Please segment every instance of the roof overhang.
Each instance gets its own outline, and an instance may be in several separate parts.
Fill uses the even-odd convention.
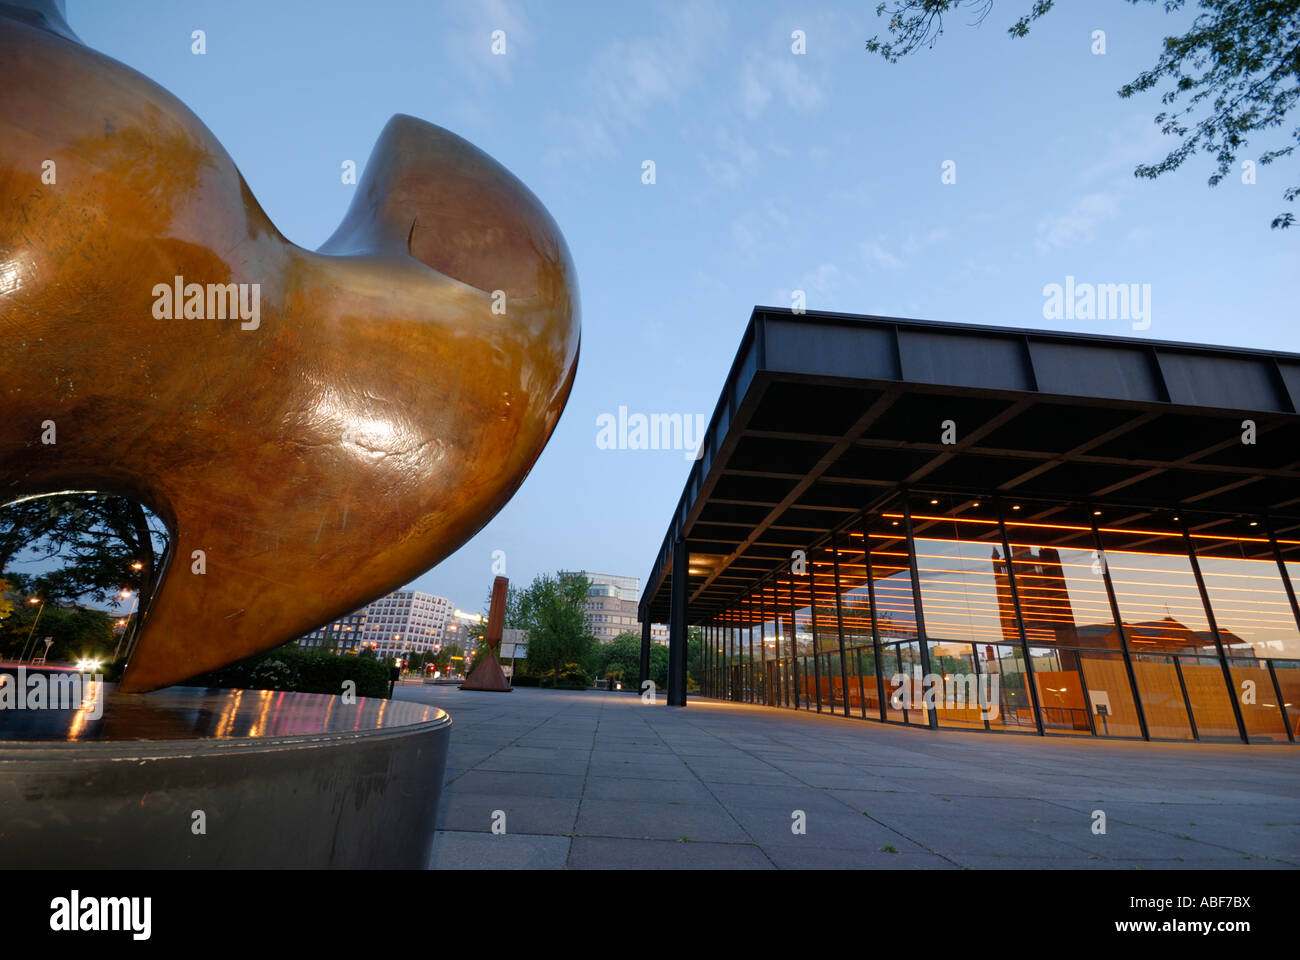
[[[664,623],[668,617],[673,543],[684,537],[689,559],[688,620],[708,619],[772,571],[868,506],[902,487],[927,487],[984,495],[1002,494],[1155,510],[1176,506],[1229,514],[1265,514],[1281,519],[1277,532],[1300,530],[1300,355],[1121,338],[755,307],[643,594],[641,617]],[[1255,443],[1243,443],[1244,420],[1254,421]]]

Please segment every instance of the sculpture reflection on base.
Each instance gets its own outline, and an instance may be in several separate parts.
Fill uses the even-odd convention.
[[[340,227],[316,253],[289,243],[271,223],[219,141],[181,102],[134,70],[80,45],[53,3],[0,4],[0,61],[5,64],[6,92],[0,106],[0,339],[0,502],[66,490],[98,490],[135,498],[159,514],[171,531],[168,570],[147,608],[121,689],[152,690],[284,643],[413,579],[466,542],[510,499],[551,436],[572,387],[579,350],[579,308],[573,264],[560,232],[537,198],[493,159],[445,129],[399,114],[383,129]]]
[[[426,868],[431,858],[451,720],[441,709],[419,704],[359,698],[345,707],[339,697],[312,694],[177,687],[146,696],[122,694],[109,685],[98,693],[104,700],[79,711],[21,711],[8,716],[5,737],[19,733],[22,741],[0,740],[0,806],[6,825],[0,833],[0,867],[385,867]]]

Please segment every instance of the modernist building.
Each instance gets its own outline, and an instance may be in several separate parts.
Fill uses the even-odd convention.
[[[590,584],[584,607],[587,629],[601,643],[609,642],[622,633],[639,631],[638,610],[639,578],[582,571],[561,571],[559,576],[578,575],[586,576]],[[652,640],[667,642],[667,628],[661,625],[651,625]]]
[[[1139,340],[755,308],[641,600],[641,621],[668,620],[671,630],[669,704],[685,705],[686,627],[701,627],[705,638],[703,665],[693,677],[707,696],[925,727],[1145,739],[1295,742],[1300,730],[1300,356]],[[960,695],[984,685],[986,702]],[[643,630],[643,675],[650,640]]]
[[[453,617],[453,604],[445,598],[413,590],[400,590],[389,594],[360,609],[308,633],[297,641],[301,647],[332,650],[343,653],[369,647],[382,659],[404,653],[426,652],[435,650],[448,640],[448,627]]]

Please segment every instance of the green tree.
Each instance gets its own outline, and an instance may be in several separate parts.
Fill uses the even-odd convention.
[[[15,607],[14,603],[9,594],[13,589],[12,585],[5,579],[0,578],[0,622],[9,617],[13,612]]]
[[[650,672],[649,679],[653,681],[658,691],[662,692],[667,690],[668,682],[668,669],[669,651],[667,645],[652,642],[650,646]]]
[[[1123,99],[1166,85],[1159,102],[1167,108],[1154,117],[1163,134],[1179,138],[1179,143],[1160,161],[1135,167],[1135,177],[1153,179],[1176,169],[1197,152],[1212,154],[1217,164],[1207,183],[1213,187],[1232,171],[1238,154],[1248,146],[1248,135],[1284,127],[1287,115],[1300,97],[1300,0],[1194,0],[1199,12],[1183,35],[1166,37],[1157,63],[1120,88],[1117,94]],[[889,41],[876,36],[866,42],[866,49],[893,63],[923,47],[932,47],[943,32],[943,15],[965,9],[975,11],[975,24],[983,21],[993,7],[993,0],[899,0],[877,4],[876,16],[888,16]],[[1011,37],[1025,37],[1031,25],[1054,7],[1054,0],[1032,0],[1028,10],[1007,29]],[[1293,154],[1294,142],[1263,151],[1257,158],[1262,166]],[[1131,4],[1160,2],[1168,13],[1185,8],[1187,0],[1127,0]],[[1296,222],[1292,212],[1284,211],[1273,218],[1272,228],[1288,228]],[[1300,196],[1300,186],[1290,186],[1281,195],[1288,204]],[[1300,140],[1300,126],[1290,131],[1289,140]]]
[[[42,609],[39,605],[20,604],[10,616],[0,621],[0,657],[17,659],[26,645],[28,660],[44,650],[43,638],[51,637],[53,642],[46,656],[48,663],[74,662],[83,658],[99,659],[106,662],[111,658],[118,641],[113,632],[114,617],[103,611],[76,607],[65,608],[47,603]]]
[[[619,634],[608,642],[596,646],[596,662],[593,672],[600,676],[615,678],[634,685],[639,677],[641,637],[636,632],[626,631]]]
[[[598,645],[599,652],[603,658],[595,672],[599,676],[612,677],[622,680],[625,685],[638,683],[640,675],[641,636],[638,632],[624,631],[605,644]],[[652,641],[650,647],[650,668],[649,677],[660,691],[666,690],[669,654],[668,646]],[[699,628],[691,628],[691,644],[688,648],[688,677],[702,676]]]
[[[7,575],[14,587],[26,594],[38,596],[48,605],[85,599],[121,606],[123,590],[135,595],[129,631],[137,629],[140,611],[145,610],[159,579],[168,540],[164,524],[140,504],[128,498],[102,493],[77,493],[27,499],[0,506],[0,572],[15,560],[38,561],[63,560],[62,567],[34,575],[11,572]]]
[[[688,692],[697,692],[699,680],[705,675],[704,643],[702,637],[702,631],[700,627],[688,627],[687,664],[687,686]]]
[[[528,673],[540,677],[549,676],[552,685],[559,683],[562,674],[567,672],[575,677],[580,673],[585,676],[585,670],[592,661],[596,640],[586,631],[585,604],[589,583],[585,576],[577,575],[560,577],[543,574],[536,577],[528,587],[521,591],[516,615],[519,628],[528,631]]]

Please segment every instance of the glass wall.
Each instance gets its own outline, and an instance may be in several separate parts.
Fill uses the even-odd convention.
[[[859,529],[842,531],[835,539],[841,633],[843,640],[847,670],[847,696],[851,715],[879,719],[880,703],[875,665],[871,611],[863,531]]]
[[[1006,562],[994,505],[986,500],[919,493],[910,499],[913,538],[935,705],[939,726],[987,729],[994,727],[1023,732],[1036,732],[1037,728],[1027,677],[1024,652],[1010,595],[998,577]]]
[[[921,654],[905,522],[899,500],[867,516],[864,521],[869,547],[876,604],[875,611],[880,647],[879,671],[885,686],[885,719],[889,721],[928,727],[929,722],[923,699]]]
[[[1300,734],[1300,611],[1295,595],[1300,578],[1300,524],[1187,512],[986,497],[914,489],[861,514],[805,548],[806,561],[775,572],[718,617],[714,694],[757,703],[922,726],[1057,735],[1192,740],[1291,742]]]
[[[811,608],[810,604],[811,588],[811,578],[807,569],[792,575],[791,584],[793,599],[794,643],[794,669],[798,679],[797,691],[798,707],[802,709],[820,711],[820,702],[817,695],[818,679],[814,670],[815,664]]]
[[[1002,516],[1012,563],[1000,571],[1006,595],[1016,590],[1045,732],[1081,735],[1140,737],[1142,732],[1122,643],[1111,609],[1103,559],[1093,528],[1094,512],[1078,506],[1020,500],[1005,503]]]
[[[829,545],[817,548],[809,552],[809,574],[815,589],[815,618],[814,625],[816,636],[818,689],[823,711],[843,714],[846,712],[846,685],[841,655],[838,597],[835,586],[836,575],[834,551]]]
[[[1117,524],[1109,516],[1097,522],[1122,621],[1124,637],[1133,655],[1133,666],[1152,738],[1238,740],[1240,735],[1217,644],[1202,597],[1179,517],[1172,514],[1148,514]]]

